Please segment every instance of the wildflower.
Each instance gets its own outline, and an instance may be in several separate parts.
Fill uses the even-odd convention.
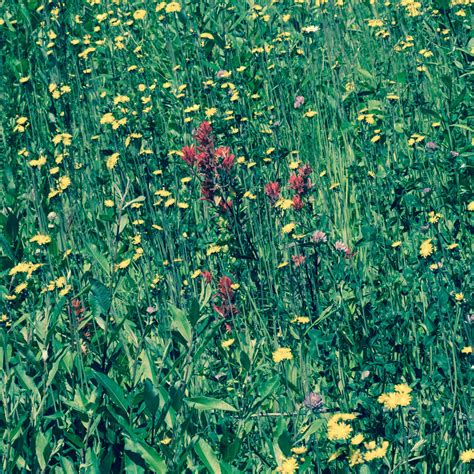
[[[34,236],[28,241],[37,243],[39,245],[45,245],[51,242],[51,237],[47,235],[42,234],[38,234]]]
[[[340,241],[336,241],[335,245],[334,246],[337,251],[344,252],[346,256],[350,256],[351,254],[351,252],[349,248],[344,242]]]
[[[297,267],[301,265],[305,262],[306,257],[303,255],[294,255],[292,258],[294,265]]]
[[[288,234],[292,232],[295,228],[295,223],[291,222],[293,223],[286,224],[288,225],[283,226],[282,231],[283,234]]]
[[[296,96],[295,99],[294,104],[294,108],[297,109],[301,107],[304,104],[305,100],[303,96]]]
[[[229,147],[219,147],[215,150],[214,155],[215,157],[220,159],[222,161],[219,165],[227,171],[229,171],[232,167],[234,163],[234,158],[235,158],[233,154],[231,154],[230,149]]]
[[[349,459],[349,466],[352,467],[356,465],[361,464],[364,462],[364,458],[360,450],[355,450],[351,455],[351,456]]]
[[[304,206],[304,203],[300,195],[297,194],[293,196],[292,201],[292,205],[293,209],[297,211],[301,210]]]
[[[423,241],[420,246],[420,252],[419,250],[420,255],[424,258],[426,258],[433,254],[434,248],[431,242],[433,240],[430,238]]]
[[[399,384],[394,387],[395,392],[390,392],[384,393],[378,397],[378,402],[384,405],[385,408],[389,410],[393,410],[399,406],[404,407],[409,406],[411,402],[412,398],[410,394],[412,390],[408,385],[404,384]]]
[[[465,346],[461,351],[461,353],[466,354],[471,354],[473,353],[473,349],[472,346]]]
[[[313,110],[309,110],[302,115],[307,118],[311,118],[318,114],[318,112]]]
[[[383,441],[381,445],[381,446],[371,449],[365,453],[364,457],[366,461],[372,461],[372,460],[381,458],[385,457],[388,449],[389,445],[388,441]]]
[[[221,342],[221,347],[223,348],[227,348],[231,346],[235,341],[235,339],[231,338],[232,339],[228,339]]]
[[[455,300],[458,302],[460,302],[464,300],[464,295],[461,291],[460,293],[455,293]]]
[[[131,259],[126,259],[122,261],[115,265],[115,270],[121,269],[125,269],[126,268],[130,265],[131,261]]]
[[[360,433],[356,435],[351,439],[351,444],[354,445],[358,445],[362,443],[364,439],[364,436]]]
[[[321,396],[321,395],[318,394],[314,392],[309,392],[305,397],[303,403],[306,408],[310,410],[315,411],[321,410],[324,406],[324,402]]]
[[[212,276],[210,272],[208,271],[202,271],[202,273],[201,274],[207,284],[210,284],[212,280]]]
[[[294,474],[298,469],[298,463],[294,456],[289,458],[284,458],[284,459],[281,464],[277,469],[277,472],[279,472],[283,474]]]
[[[280,184],[277,182],[269,182],[269,183],[265,185],[265,193],[272,202],[273,203],[275,203],[278,199],[280,195],[281,191]]]
[[[118,153],[114,153],[107,159],[106,163],[106,167],[110,170],[114,169],[118,161],[120,154]]]
[[[173,1],[166,5],[165,10],[166,13],[171,13],[180,12],[181,10],[181,5],[177,2]]]
[[[291,360],[293,357],[292,353],[290,348],[285,348],[281,347],[272,353],[273,362],[278,363],[284,360]]]
[[[431,151],[433,151],[437,149],[438,147],[439,146],[435,143],[431,141],[426,143],[426,148]]]
[[[320,243],[326,243],[327,241],[327,236],[325,232],[318,230],[314,232],[311,238],[313,242],[317,244]]]
[[[391,245],[392,248],[396,248],[400,246],[401,246],[402,242],[400,241],[394,241]]]
[[[306,453],[307,449],[306,447],[302,446],[300,447],[295,447],[291,448],[291,451],[295,454],[300,455]]]
[[[309,323],[310,322],[310,318],[305,316],[294,316],[296,317],[291,320],[292,323],[305,324]]]
[[[469,463],[473,461],[474,459],[474,449],[470,449],[460,453],[460,461],[463,463]]]
[[[327,435],[329,440],[333,441],[342,440],[347,440],[350,436],[352,431],[352,427],[348,424],[344,422],[332,422],[331,418],[328,423],[328,431]]]
[[[67,176],[63,176],[59,178],[57,183],[58,185],[58,190],[62,192],[68,188],[71,182],[71,179]]]
[[[138,9],[140,10],[136,10],[133,14],[133,18],[136,20],[143,20],[146,16],[147,13],[146,10],[142,9]]]

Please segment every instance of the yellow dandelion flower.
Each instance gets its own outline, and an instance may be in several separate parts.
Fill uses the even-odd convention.
[[[171,13],[180,12],[181,10],[181,6],[178,2],[174,2],[174,1],[166,5],[165,10],[166,13]]]
[[[272,356],[274,363],[278,363],[284,360],[291,360],[293,357],[292,353],[290,348],[279,347],[276,351],[273,352]]]
[[[332,441],[341,440],[345,440],[349,438],[352,432],[352,427],[348,424],[343,422],[333,423],[328,423],[328,430],[327,435],[328,439]]]
[[[473,350],[472,346],[465,346],[465,347],[461,349],[461,353],[466,354],[472,354],[473,352]]]
[[[277,472],[279,472],[283,474],[294,474],[298,469],[298,463],[294,456],[289,458],[285,458],[282,462],[281,465],[277,468]]]
[[[470,450],[463,451],[460,455],[460,461],[463,463],[469,463],[473,461],[474,459],[474,449],[468,449]]]
[[[147,13],[146,10],[142,9],[138,9],[140,10],[136,10],[133,14],[133,18],[136,20],[142,20],[146,17]]]
[[[366,452],[364,456],[365,460],[369,462],[375,459],[379,459],[385,457],[388,449],[389,445],[388,441],[383,441],[380,447],[376,447],[376,448]]]
[[[431,242],[433,240],[430,238],[423,241],[420,246],[420,252],[419,250],[420,255],[424,258],[426,258],[433,254],[434,250],[434,248]]]

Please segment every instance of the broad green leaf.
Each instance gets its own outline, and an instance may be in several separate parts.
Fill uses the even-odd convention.
[[[129,405],[127,399],[126,399],[122,390],[116,382],[106,375],[100,372],[94,371],[94,375],[97,380],[102,386],[105,390],[107,394],[114,404],[120,408],[127,412]]]
[[[171,328],[177,331],[184,339],[189,345],[192,340],[192,330],[191,325],[186,316],[185,312],[171,304],[169,305],[172,318]]]
[[[194,446],[194,450],[199,457],[210,473],[215,474],[221,474],[221,469],[218,458],[213,451],[211,447],[204,439],[200,438]]]
[[[155,473],[161,474],[167,472],[166,465],[162,458],[155,450],[144,443],[137,440],[133,440],[127,437],[125,439],[125,449],[140,455],[147,464]]]
[[[93,296],[101,311],[103,315],[107,315],[110,309],[112,301],[110,290],[102,283],[97,280],[93,279],[91,281],[91,287]]]
[[[201,396],[190,398],[185,399],[185,402],[193,408],[200,410],[220,410],[224,411],[237,412],[236,408],[224,401],[211,397]]]
[[[15,369],[14,369],[20,381],[24,387],[32,392],[38,400],[40,399],[40,395],[38,389],[35,384],[32,378],[25,373],[24,369],[20,366],[16,366]]]
[[[108,276],[110,273],[110,265],[106,257],[104,256],[100,253],[95,245],[89,243],[86,245],[86,249],[88,252],[104,271]]]
[[[35,447],[36,458],[41,469],[43,472],[46,468],[47,463],[47,459],[50,456],[45,455],[45,451],[48,445],[48,440],[46,436],[40,431],[36,434]]]

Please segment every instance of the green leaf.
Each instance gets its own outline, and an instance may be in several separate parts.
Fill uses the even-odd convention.
[[[45,451],[48,445],[48,440],[46,436],[40,431],[36,434],[35,448],[36,458],[42,471],[46,470],[47,460],[45,456]]]
[[[170,304],[169,306],[172,318],[171,328],[177,331],[184,339],[189,345],[192,340],[192,329],[184,311]]]
[[[38,400],[41,398],[38,390],[32,378],[25,373],[22,367],[16,365],[15,369],[14,369],[20,381],[24,387],[32,392]]]
[[[127,400],[124,395],[122,390],[118,384],[113,380],[106,375],[100,372],[94,371],[94,375],[98,381],[106,391],[107,394],[113,403],[120,408],[127,412],[129,405]]]
[[[108,276],[110,273],[110,265],[106,257],[104,256],[100,253],[95,245],[88,243],[86,246],[86,251],[88,252],[104,271]]]
[[[159,406],[159,394],[154,388],[150,380],[146,379],[144,385],[144,398],[146,406],[152,416],[155,414]]]
[[[14,255],[7,240],[4,235],[0,233],[0,247],[5,255],[7,257],[12,261],[16,260],[15,259]]]
[[[133,440],[127,437],[125,439],[125,449],[137,454],[139,454],[142,458],[153,471],[153,472],[161,474],[167,471],[165,462],[155,450],[144,443],[137,441]]]
[[[193,408],[200,410],[220,410],[224,411],[237,412],[238,410],[228,403],[218,399],[211,397],[201,396],[185,399],[185,402]]]
[[[195,444],[194,449],[196,453],[200,459],[206,467],[210,473],[215,474],[221,474],[221,468],[218,460],[210,445],[204,440],[201,437],[198,442]]]
[[[112,299],[110,291],[104,284],[97,280],[93,279],[91,281],[91,287],[93,296],[101,311],[105,315],[107,315],[111,307]]]

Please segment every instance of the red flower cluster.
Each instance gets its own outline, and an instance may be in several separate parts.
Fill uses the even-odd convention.
[[[220,305],[214,305],[214,308],[217,313],[224,318],[227,318],[238,313],[238,311],[234,303],[235,301],[235,294],[232,288],[232,281],[228,276],[224,276],[219,279],[218,288],[218,292],[216,296],[220,299]]]
[[[312,171],[311,167],[307,163],[298,169],[298,173],[290,176],[288,183],[289,188],[295,192],[292,198],[292,205],[295,210],[301,210],[304,206],[303,198],[312,187],[312,183],[309,177]],[[279,182],[270,182],[265,185],[265,193],[273,205],[274,205],[279,198],[281,193],[281,188]]]
[[[218,196],[218,190],[222,188],[222,180],[224,176],[229,174],[234,164],[235,157],[231,152],[230,148],[225,146],[214,148],[214,137],[212,133],[212,127],[209,122],[203,121],[192,134],[197,143],[197,149],[194,145],[190,146],[184,146],[181,151],[183,160],[190,166],[196,166],[203,179],[201,188],[201,192],[204,200],[212,202],[218,201],[222,210],[226,211],[232,207],[232,201],[228,200],[222,201],[222,196]]]
[[[265,187],[265,193],[272,203],[273,204],[279,199],[281,192],[281,188],[279,183],[277,182],[269,182]]]
[[[311,167],[307,163],[299,168],[297,174],[292,174],[289,179],[288,183],[290,188],[297,193],[292,197],[293,207],[296,210],[301,210],[304,206],[303,197],[309,190],[313,186],[309,177],[312,171]]]

